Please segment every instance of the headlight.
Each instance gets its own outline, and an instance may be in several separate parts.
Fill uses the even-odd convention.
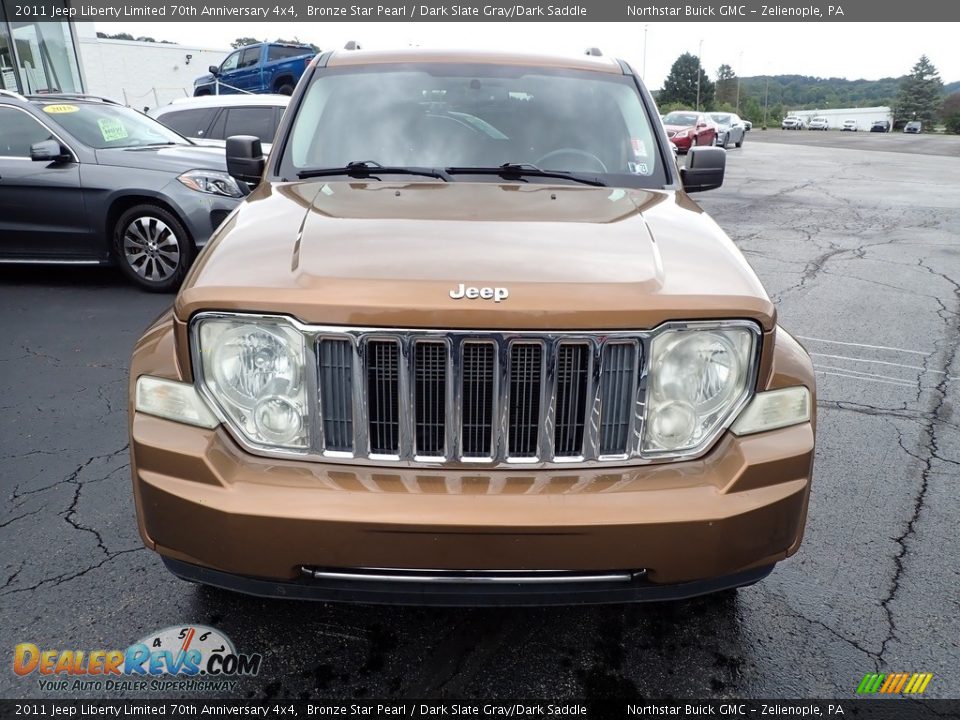
[[[202,368],[202,382],[233,428],[255,444],[298,449],[306,448],[309,443],[309,423],[304,376],[305,358],[304,338],[298,330],[280,319],[216,318],[199,318],[194,336]]]
[[[683,130],[676,133],[675,137],[682,138],[684,138],[688,136],[689,132],[689,130]]]
[[[710,439],[729,419],[733,411],[737,410],[749,393],[752,376],[756,334],[746,327],[710,327],[668,330],[656,335],[651,343],[643,451],[654,455],[683,453],[694,450]]]
[[[234,179],[228,173],[212,170],[190,170],[177,177],[178,181],[192,190],[204,193],[235,198],[243,197],[243,193]]]

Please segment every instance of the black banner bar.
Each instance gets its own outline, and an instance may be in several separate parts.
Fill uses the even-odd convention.
[[[581,701],[533,699],[489,700],[468,699],[460,700],[282,700],[260,701],[218,700],[131,700],[115,701],[93,700],[0,700],[0,718],[117,718],[144,717],[189,718],[242,717],[251,718],[426,718],[455,717],[470,720],[488,720],[492,718],[582,719],[678,717],[683,718],[721,717],[730,718],[847,718],[851,720],[922,720],[960,716],[960,700],[927,700],[915,698],[892,697],[884,700],[839,699],[829,700],[625,700]]]
[[[618,22],[684,21],[793,22],[939,22],[960,20],[960,3],[941,0],[807,0],[713,0],[696,2],[625,0],[381,0],[37,0],[2,0],[9,21],[72,21],[228,22],[232,21],[289,22],[395,21],[400,22],[444,21],[487,22],[599,21]]]

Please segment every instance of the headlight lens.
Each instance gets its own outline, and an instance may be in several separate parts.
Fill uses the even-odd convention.
[[[657,335],[652,341],[643,447],[643,451],[654,455],[680,453],[695,449],[728,420],[731,414],[746,396],[750,379],[754,352],[755,334],[745,327],[685,329],[668,330]]]
[[[302,449],[308,446],[309,428],[304,377],[305,355],[304,339],[300,332],[282,320],[260,319],[248,321],[242,319],[200,318],[197,336],[203,372],[203,382],[234,428],[256,444]]]
[[[683,130],[676,133],[675,137],[682,138],[684,138],[688,136],[689,132],[689,130]]]
[[[212,170],[190,170],[178,176],[177,180],[190,189],[204,193],[235,198],[243,197],[243,193],[235,180],[228,173]]]

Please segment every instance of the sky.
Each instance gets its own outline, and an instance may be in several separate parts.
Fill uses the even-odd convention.
[[[97,30],[112,34],[122,32],[206,48],[228,48],[233,39],[244,36],[273,40],[280,37],[314,43],[322,49],[340,48],[349,40],[356,40],[364,49],[394,49],[413,45],[427,48],[504,49],[577,55],[592,46],[629,62],[652,89],[660,88],[675,59],[684,52],[699,53],[702,44],[702,61],[712,78],[720,64],[727,63],[741,76],[791,74],[854,79],[875,79],[905,75],[922,54],[928,55],[945,83],[960,80],[960,54],[957,50],[960,23],[806,23],[764,22],[664,23],[526,23],[346,22],[324,23],[163,22],[159,23],[96,23]]]

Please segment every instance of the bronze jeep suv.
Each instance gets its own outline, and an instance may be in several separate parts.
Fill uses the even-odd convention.
[[[683,169],[677,167],[651,97],[627,63],[593,55],[573,58],[412,50],[397,52],[345,51],[318,55],[292,97],[268,162],[252,136],[228,140],[228,171],[256,188],[220,228],[197,259],[171,310],[151,325],[135,348],[131,371],[131,455],[141,538],[181,578],[259,595],[422,604],[535,604],[630,601],[686,597],[754,583],[799,548],[804,529],[814,451],[814,377],[808,355],[776,322],[776,311],[754,273],[726,235],[687,195],[722,183],[726,153],[721,148],[693,148]]]

